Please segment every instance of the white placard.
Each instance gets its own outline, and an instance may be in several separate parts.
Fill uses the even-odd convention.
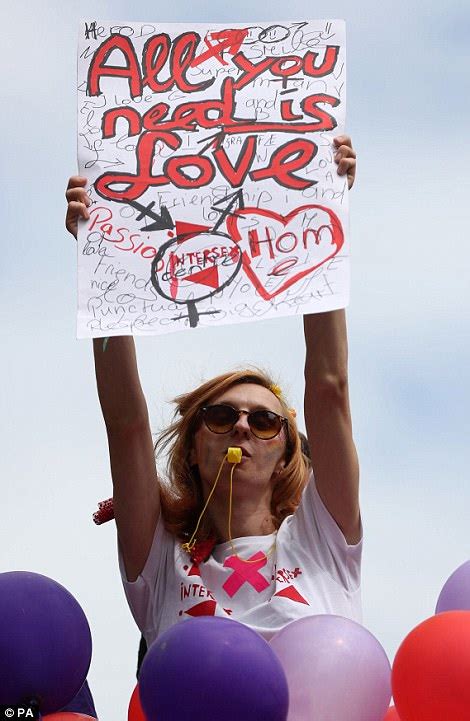
[[[78,153],[80,174],[88,178],[90,221],[80,223],[78,250],[78,337],[159,334],[183,329],[332,310],[347,305],[349,290],[348,195],[346,179],[337,175],[332,137],[344,133],[346,88],[345,29],[343,20],[308,21],[226,25],[137,23],[115,24],[85,21],[80,24],[78,58]]]

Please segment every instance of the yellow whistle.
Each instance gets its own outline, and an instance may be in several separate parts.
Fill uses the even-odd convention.
[[[229,447],[227,451],[227,460],[229,463],[236,464],[240,463],[242,458],[242,449],[238,447]]]

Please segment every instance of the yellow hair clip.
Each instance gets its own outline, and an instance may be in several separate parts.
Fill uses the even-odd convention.
[[[277,384],[272,383],[269,387],[269,388],[274,395],[280,400],[282,395],[282,391],[280,386]]]

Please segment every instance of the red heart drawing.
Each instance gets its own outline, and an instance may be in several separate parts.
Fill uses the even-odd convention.
[[[272,211],[255,207],[239,209],[227,217],[227,230],[232,239],[242,247],[242,266],[247,276],[263,299],[269,300],[281,293],[335,256],[341,249],[344,243],[344,234],[340,220],[331,209],[318,205],[304,205],[283,216]],[[281,224],[283,232],[276,235],[273,228],[267,224],[268,219]],[[280,284],[272,292],[266,287],[272,284],[272,278],[280,280]],[[253,222],[248,222],[245,228],[240,228],[241,221],[251,215]],[[292,231],[287,230],[287,226],[297,217],[297,222]],[[266,237],[260,238],[259,229],[264,226]],[[298,218],[299,214],[305,214],[303,220]],[[255,270],[253,261],[259,259]],[[308,218],[308,224],[305,228],[305,218]]]

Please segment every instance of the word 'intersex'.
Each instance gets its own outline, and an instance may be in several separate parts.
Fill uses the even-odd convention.
[[[280,100],[280,121],[269,122],[238,118],[235,114],[235,94],[268,71],[274,78],[286,80],[301,72],[312,77],[322,77],[334,71],[340,47],[332,45],[326,47],[322,61],[317,65],[318,53],[309,51],[303,56],[267,57],[253,63],[240,49],[247,30],[225,31],[235,33],[232,39],[233,63],[240,73],[237,78],[227,77],[222,84],[219,98],[184,102],[170,110],[168,103],[158,102],[143,114],[130,107],[115,107],[104,113],[102,121],[102,138],[107,139],[116,137],[118,120],[123,119],[127,122],[129,136],[140,136],[136,145],[136,173],[107,172],[95,181],[96,191],[105,199],[121,201],[135,200],[144,194],[148,188],[169,185],[184,189],[200,188],[211,184],[217,172],[233,187],[241,187],[248,176],[254,182],[271,179],[287,189],[304,190],[317,182],[300,177],[296,173],[307,166],[316,155],[318,148],[315,142],[302,138],[287,141],[273,152],[266,167],[252,169],[256,159],[257,140],[260,132],[300,134],[332,130],[336,127],[336,119],[319,105],[338,106],[340,99],[325,93],[309,95],[300,102],[300,112],[294,110],[292,98]],[[155,93],[165,93],[175,87],[184,94],[202,93],[216,81],[215,77],[199,82],[190,82],[188,71],[205,60],[208,52],[196,55],[201,38],[197,32],[185,32],[173,40],[165,33],[152,36],[145,44],[140,63],[130,38],[115,33],[105,40],[95,52],[89,67],[87,90],[89,96],[101,95],[101,78],[109,77],[120,78],[128,82],[131,98],[139,98],[146,87]],[[178,133],[201,130],[217,130],[205,148],[197,154],[172,155],[164,161],[159,175],[152,172],[160,147],[165,146],[175,153],[183,143]],[[232,162],[221,143],[224,135],[247,135],[236,160]],[[109,65],[110,55],[117,50],[122,54],[124,65]],[[164,80],[159,76],[168,62],[169,76]]]

